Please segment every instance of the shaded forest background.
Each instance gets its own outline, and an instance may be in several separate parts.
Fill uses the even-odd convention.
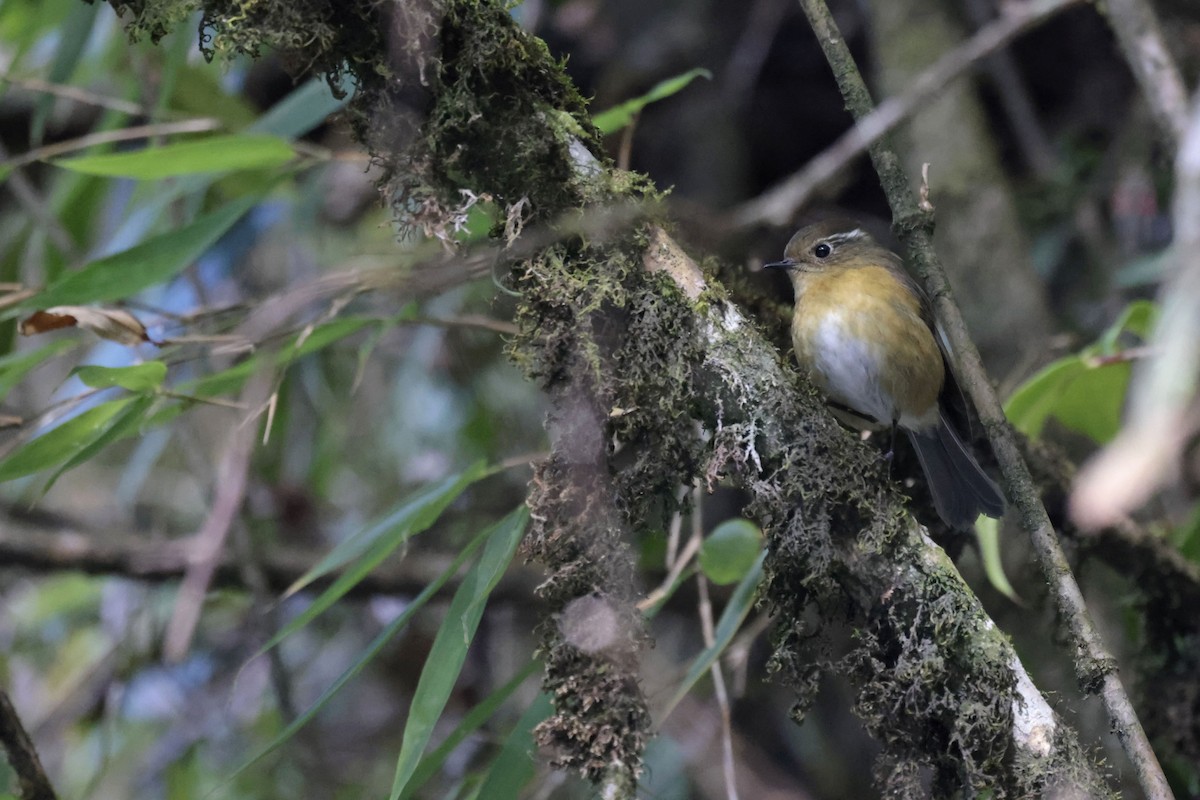
[[[0,8],[0,279],[6,283],[0,362],[5,458],[0,463],[0,630],[4,684],[61,797],[380,797],[411,760],[410,797],[587,797],[595,790],[574,770],[552,771],[552,760],[590,767],[534,740],[551,707],[537,692],[549,627],[585,651],[589,633],[627,638],[646,712],[629,727],[650,730],[639,797],[728,797],[731,773],[743,798],[874,797],[889,780],[889,750],[868,730],[854,683],[834,669],[817,673],[799,725],[789,717],[798,691],[777,681],[769,611],[751,606],[761,537],[744,486],[719,474],[643,501],[660,524],[624,527],[612,562],[633,577],[631,606],[564,607],[534,590],[549,574],[522,549],[508,569],[488,577],[475,554],[512,558],[526,494],[544,491],[530,468],[566,439],[562,400],[542,392],[521,280],[521,243],[546,234],[606,242],[622,224],[620,208],[572,217],[467,190],[456,199],[407,185],[369,156],[428,120],[361,115],[351,77],[317,72],[300,45],[246,55],[228,27],[202,30],[194,7],[166,5],[157,28],[147,5],[7,0]],[[913,179],[927,162],[939,251],[978,347],[1015,424],[1034,441],[1035,473],[1094,617],[1178,797],[1200,795],[1200,631],[1191,611],[1200,592],[1200,522],[1193,429],[1181,428],[1166,477],[1132,519],[1083,534],[1069,520],[1064,478],[1115,437],[1134,365],[1146,359],[1161,283],[1170,273],[1176,144],[1163,132],[1106,19],[1092,4],[1074,2],[920,104],[895,138]],[[861,155],[780,219],[754,204],[853,125],[806,17],[788,0],[653,3],[532,0],[501,11],[544,41],[596,115],[699,67],[708,74],[677,83],[602,139],[607,157],[669,191],[656,214],[785,356],[790,292],[782,277],[760,272],[805,219],[847,213],[887,240],[891,213],[869,161]],[[1113,790],[1138,797],[1138,783],[1098,700],[1082,691],[1026,537],[1012,519],[998,533],[1004,572],[974,539],[938,531],[910,454],[899,452],[893,474],[970,585]],[[903,92],[930,65],[998,15],[990,0],[866,0],[832,4],[837,21],[879,99]],[[1200,12],[1191,2],[1156,3],[1169,49],[1191,87],[1200,68]],[[638,407],[609,407],[589,439],[613,476],[648,474],[620,426]],[[130,167],[85,158],[216,139],[217,146]],[[864,630],[842,620],[818,639],[825,660],[851,649]],[[409,707],[439,670],[456,681],[432,715]],[[129,285],[71,283],[94,264],[118,263]],[[724,684],[717,690],[695,656],[713,642],[715,617]],[[453,153],[425,154],[450,178],[480,168]],[[615,313],[596,341],[639,335],[636,321]],[[695,476],[696,451],[683,444],[663,474]],[[223,7],[222,26],[264,21]],[[24,325],[37,309],[73,321]],[[931,793],[931,768],[906,783]],[[647,611],[645,623],[597,621]],[[104,262],[141,245],[146,258]]]

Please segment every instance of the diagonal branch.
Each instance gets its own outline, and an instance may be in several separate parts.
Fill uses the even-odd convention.
[[[1188,123],[1188,100],[1186,87],[1179,69],[1169,51],[1155,11],[1147,0],[1107,0],[1097,4],[1105,13],[1157,125],[1172,149],[1177,148],[1183,139]]]
[[[1037,491],[1036,486],[969,334],[932,244],[932,215],[918,208],[896,152],[883,142],[872,146],[870,153],[894,216],[894,222],[934,302],[936,315],[951,342],[956,375],[974,404],[987,431],[1011,495],[1020,514],[1023,527],[1030,533],[1037,560],[1052,591],[1058,614],[1066,626],[1076,661],[1076,677],[1085,692],[1100,693],[1111,723],[1131,761],[1148,798],[1172,798],[1170,788],[1117,673],[1116,664],[1097,631]],[[824,0],[799,0],[820,43],[851,113],[858,119],[868,116],[875,104]]]
[[[45,772],[31,738],[22,723],[7,693],[0,690],[0,742],[6,753],[10,765],[18,777],[22,800],[56,800],[56,794]]]
[[[984,58],[1002,48],[1018,36],[1070,7],[1079,4],[1083,0],[1034,0],[987,24],[966,42],[949,52],[915,79],[903,93],[887,99],[862,117],[831,145],[785,181],[735,210],[732,216],[738,226],[764,224],[785,225],[820,187],[842,170],[853,160],[893,130],[953,81],[979,66]]]

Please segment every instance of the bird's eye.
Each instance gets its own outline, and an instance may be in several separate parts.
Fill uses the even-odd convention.
[[[828,244],[824,243],[820,243],[813,248],[813,254],[818,258],[826,258],[831,254],[832,250]]]

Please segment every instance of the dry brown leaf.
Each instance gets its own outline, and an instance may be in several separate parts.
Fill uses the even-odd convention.
[[[38,311],[20,322],[20,334],[28,336],[68,327],[78,327],[88,330],[105,339],[128,345],[136,345],[145,342],[160,344],[149,337],[144,326],[132,313],[119,309],[109,309],[80,306],[60,306]]]

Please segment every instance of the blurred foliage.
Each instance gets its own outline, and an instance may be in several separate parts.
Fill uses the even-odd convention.
[[[1098,444],[1108,443],[1116,434],[1119,427],[1133,362],[1145,355],[1144,345],[1157,317],[1156,306],[1148,301],[1139,301],[1129,306],[1097,342],[1076,354],[1059,359],[1046,366],[1015,390],[1005,403],[1006,414],[1018,430],[1033,438],[1040,437],[1047,420],[1053,418],[1069,429],[1088,436]]]

